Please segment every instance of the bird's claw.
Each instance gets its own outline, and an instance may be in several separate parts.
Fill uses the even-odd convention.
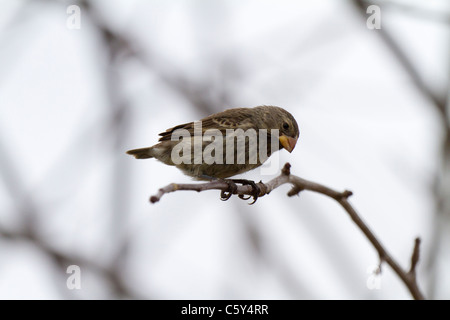
[[[252,186],[252,190],[251,194],[246,197],[245,195],[241,194],[238,195],[239,198],[243,200],[248,200],[253,197],[253,201],[248,204],[253,205],[257,200],[261,191],[261,190],[254,181],[250,180],[240,179],[224,179],[230,187],[230,189],[221,192],[221,200],[225,201],[229,199],[233,193],[235,193],[237,189],[236,183],[239,183],[243,185],[248,185]]]
[[[236,183],[232,180],[226,179],[223,180],[228,184],[228,189],[226,190],[222,190],[220,195],[220,199],[223,201],[226,201],[231,198],[232,195],[237,191],[237,187]]]
[[[248,200],[252,197],[250,195],[246,197],[244,196],[246,195],[240,194],[239,193],[238,197],[243,200]]]
[[[246,180],[246,183],[244,183],[252,186],[252,190],[251,197],[253,197],[253,201],[248,205],[253,205],[257,200],[261,191],[260,189],[255,182],[250,180]]]

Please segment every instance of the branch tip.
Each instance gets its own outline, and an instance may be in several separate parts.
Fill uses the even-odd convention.
[[[287,195],[290,197],[297,195],[299,195],[300,192],[304,190],[305,190],[305,189],[298,186],[293,186],[291,190],[289,191]]]
[[[418,236],[415,240],[413,252],[411,258],[411,264],[410,269],[408,272],[408,274],[415,276],[416,271],[416,267],[420,257],[420,248],[421,240]]]
[[[290,163],[286,163],[283,168],[282,170],[282,174],[285,175],[289,176],[290,174],[290,170],[291,166]]]
[[[354,194],[353,193],[353,192],[348,190],[344,190],[346,191],[342,192],[341,196],[343,196],[341,197],[347,199]]]

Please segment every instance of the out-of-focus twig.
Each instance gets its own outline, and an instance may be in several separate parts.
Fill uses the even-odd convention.
[[[114,298],[138,298],[138,296],[135,292],[131,292],[129,288],[125,285],[124,280],[120,273],[116,268],[108,266],[104,266],[92,260],[79,256],[60,251],[55,248],[50,244],[46,242],[38,235],[28,230],[22,232],[18,231],[10,231],[0,226],[0,237],[5,240],[14,241],[21,241],[25,240],[31,242],[43,252],[47,254],[56,265],[61,269],[65,271],[69,265],[78,265],[82,271],[88,270],[105,278],[109,284]]]
[[[348,200],[353,192],[347,190],[339,192],[320,184],[290,174],[290,164],[286,163],[280,175],[265,183],[260,182],[256,185],[260,188],[259,198],[267,195],[272,191],[282,185],[286,184],[290,184],[292,188],[287,195],[291,197],[305,190],[322,194],[335,200],[339,203],[375,248],[380,258],[380,262],[386,262],[400,278],[407,287],[414,299],[421,300],[425,298],[418,286],[415,274],[416,267],[419,260],[419,254],[420,238],[416,239],[411,261],[411,266],[409,271],[405,271],[388,252],[353,207]],[[158,193],[150,198],[151,203],[158,202],[164,194],[179,191],[195,191],[199,192],[209,190],[217,190],[226,191],[230,189],[226,181],[214,181],[198,184],[171,184],[163,188],[159,189]],[[241,185],[231,192],[237,195],[252,195],[253,191],[252,187],[248,185]]]
[[[399,63],[408,74],[416,87],[424,96],[431,100],[439,113],[445,116],[446,112],[446,96],[439,96],[434,93],[424,81],[412,62],[402,50],[389,32],[384,28],[380,28],[377,32]],[[368,6],[372,4],[377,4],[376,2],[365,0],[353,0],[353,2],[365,19],[367,16],[366,11]],[[446,126],[449,127],[448,121],[446,121]]]
[[[417,90],[427,99],[431,102],[431,106],[438,112],[442,126],[444,130],[441,151],[441,158],[437,161],[438,169],[435,175],[433,186],[433,190],[436,212],[428,260],[427,265],[430,276],[428,295],[432,299],[435,294],[438,279],[437,270],[437,261],[446,224],[442,221],[448,219],[450,212],[450,206],[447,200],[449,192],[450,184],[449,167],[450,169],[450,119],[449,115],[450,109],[450,96],[447,90],[447,94],[441,96],[433,92],[430,87],[422,78],[418,70],[405,53],[396,42],[387,28],[380,28],[377,33],[386,45],[396,59],[398,63],[406,72],[410,77]],[[368,6],[374,4],[385,4],[385,1],[381,2],[370,0],[353,0],[353,3],[363,18],[367,18],[366,11]],[[396,2],[396,6],[410,6],[407,4],[401,4]],[[445,22],[449,23],[449,17],[445,16]]]

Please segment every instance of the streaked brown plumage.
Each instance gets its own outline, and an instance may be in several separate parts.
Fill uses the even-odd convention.
[[[267,129],[270,135],[270,129],[279,129],[280,136],[276,150],[284,148],[290,152],[294,149],[299,133],[297,122],[291,114],[285,110],[281,108],[273,106],[261,106],[253,108],[241,108],[229,109],[222,112],[211,115],[200,120],[202,125],[202,133],[209,129],[217,129],[225,136],[227,129],[244,129],[242,130],[255,129],[258,133],[258,129]],[[248,141],[246,141],[246,148],[245,163],[239,165],[236,160],[238,156],[234,147],[234,164],[226,164],[225,157],[225,145],[223,152],[224,159],[223,164],[216,163],[208,164],[204,162],[199,164],[191,163],[184,163],[176,164],[171,160],[172,149],[180,142],[171,140],[172,133],[178,129],[186,129],[193,137],[194,133],[194,122],[190,122],[173,127],[159,134],[160,136],[159,143],[151,147],[131,150],[126,152],[138,159],[155,158],[168,165],[174,165],[188,175],[200,180],[206,180],[209,178],[227,178],[253,169],[261,165],[265,161],[258,158],[256,163],[253,164],[249,163],[248,146]],[[269,158],[271,154],[270,136],[268,141],[267,152]],[[211,142],[203,142],[201,148],[204,149]]]

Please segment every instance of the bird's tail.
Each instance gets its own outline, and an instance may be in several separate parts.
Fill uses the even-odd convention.
[[[153,157],[152,147],[146,147],[148,148],[143,148],[130,150],[126,152],[127,154],[132,155],[137,159],[142,159],[153,158],[154,156]]]

